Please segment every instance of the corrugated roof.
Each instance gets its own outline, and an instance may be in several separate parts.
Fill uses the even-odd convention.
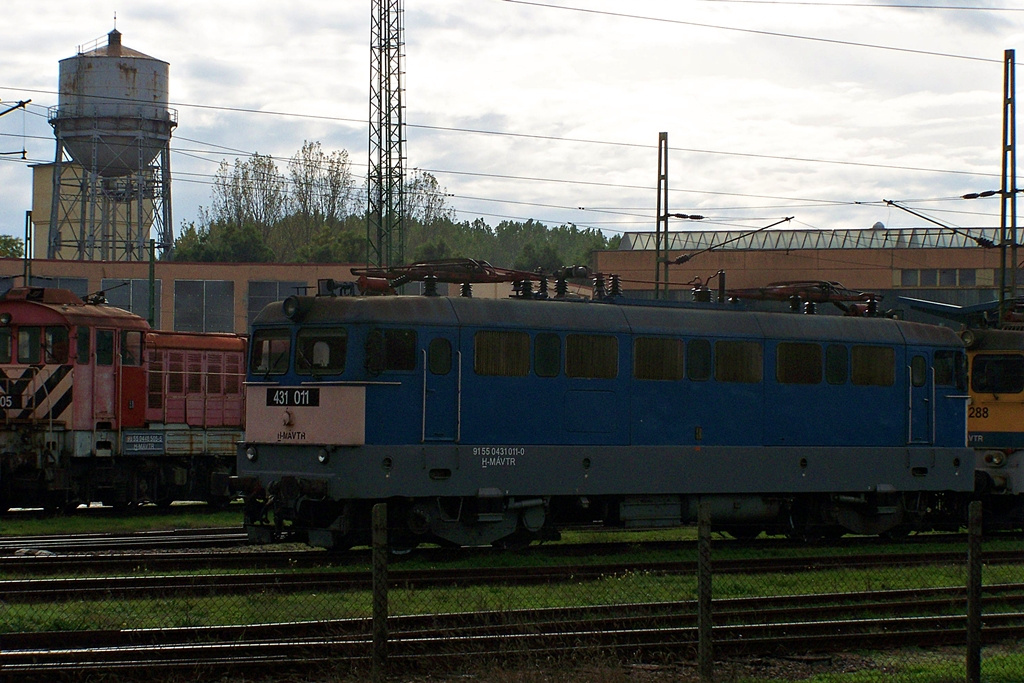
[[[668,233],[667,251],[697,251],[713,247],[718,250],[789,250],[812,249],[882,249],[905,248],[961,248],[978,246],[973,238],[987,239],[998,244],[1000,228],[971,229],[956,232],[940,228],[910,228],[906,229],[797,230],[770,230],[759,232],[726,230],[722,231],[681,231]],[[655,250],[655,232],[628,232],[623,234],[619,250]]]

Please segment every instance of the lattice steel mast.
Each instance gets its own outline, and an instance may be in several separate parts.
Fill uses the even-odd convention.
[[[403,97],[404,59],[403,0],[371,0],[371,58],[367,243],[367,262],[369,266],[386,267],[404,264],[404,216],[405,212],[404,191],[405,138]]]

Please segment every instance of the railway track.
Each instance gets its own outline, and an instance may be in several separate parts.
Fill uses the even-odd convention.
[[[64,554],[71,553],[213,548],[241,546],[247,542],[246,533],[237,527],[204,528],[143,531],[124,534],[106,533],[58,534],[14,536],[0,537],[0,556],[19,552],[58,553]]]
[[[0,562],[0,568],[12,573],[18,566],[60,577],[0,580],[0,601],[7,604],[54,602],[83,599],[144,599],[171,596],[207,596],[265,592],[280,593],[367,590],[373,585],[370,571],[331,566],[330,556],[318,552],[288,553],[287,552],[201,555],[196,554],[82,558],[44,557],[17,558],[17,564]],[[510,568],[503,566],[447,569],[389,570],[391,584],[408,590],[469,585],[534,585],[590,581],[642,571],[650,575],[696,575],[697,561],[671,562],[575,564]],[[867,569],[964,563],[964,553],[919,553],[728,560],[715,561],[714,570],[717,575],[778,573],[793,574],[831,569]],[[983,561],[988,565],[1024,562],[1024,550],[984,552]],[[100,574],[100,567],[111,571],[113,562],[130,574],[119,576],[68,576],[68,572]],[[170,572],[200,567],[224,570],[248,570],[224,573]],[[250,571],[255,567],[284,569],[288,571]],[[154,575],[159,568],[169,573]]]
[[[156,671],[240,672],[249,668],[265,673],[274,669],[334,665],[358,667],[367,665],[373,645],[369,618],[331,621],[180,629],[145,629],[63,633],[56,644],[52,634],[5,634],[0,666],[7,681],[72,672],[79,676],[95,672],[138,672],[142,667],[150,679]],[[459,662],[519,656],[537,659],[564,656],[584,648],[626,651],[632,656],[649,657],[664,653],[687,657],[697,648],[696,605],[691,601],[589,607],[478,612],[390,617],[388,660],[395,667],[431,662],[449,667]],[[792,653],[962,644],[966,625],[964,588],[942,588],[714,600],[714,646],[717,657],[772,653],[782,650]],[[986,643],[1024,638],[1024,583],[986,587],[984,601],[1003,610],[986,616],[982,635]]]

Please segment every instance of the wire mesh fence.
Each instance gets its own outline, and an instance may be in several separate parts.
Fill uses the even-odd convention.
[[[860,538],[847,543],[736,542],[711,533],[708,517],[682,540],[638,542],[629,535],[587,543],[566,542],[513,552],[468,550],[396,555],[387,548],[385,512],[379,508],[372,551],[333,556],[293,547],[230,564],[176,565],[141,559],[116,566],[88,561],[59,562],[60,555],[25,558],[7,566],[0,588],[0,676],[14,681],[46,664],[53,671],[102,671],[136,657],[154,656],[168,670],[217,666],[229,671],[255,661],[299,671],[310,662],[332,662],[331,677],[295,680],[402,679],[411,671],[472,672],[483,680],[495,670],[576,669],[640,670],[651,680],[734,681],[1024,681],[1024,585],[1016,539],[981,538],[979,515],[971,534],[954,538],[915,536],[900,544]],[[244,559],[248,552],[221,553]]]

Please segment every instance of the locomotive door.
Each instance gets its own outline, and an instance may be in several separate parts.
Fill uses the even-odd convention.
[[[111,422],[111,428],[117,428],[114,423],[117,394],[117,386],[115,374],[115,347],[116,331],[111,329],[95,329],[95,362],[93,372],[93,417],[94,421]]]
[[[909,443],[920,444],[928,444],[934,441],[933,433],[934,417],[934,379],[930,364],[924,355],[914,354],[911,358],[909,369],[909,439]]]
[[[453,330],[428,330],[423,333],[423,344],[421,354],[423,381],[422,408],[422,441],[459,441],[461,369],[461,355],[459,351],[458,332]]]

